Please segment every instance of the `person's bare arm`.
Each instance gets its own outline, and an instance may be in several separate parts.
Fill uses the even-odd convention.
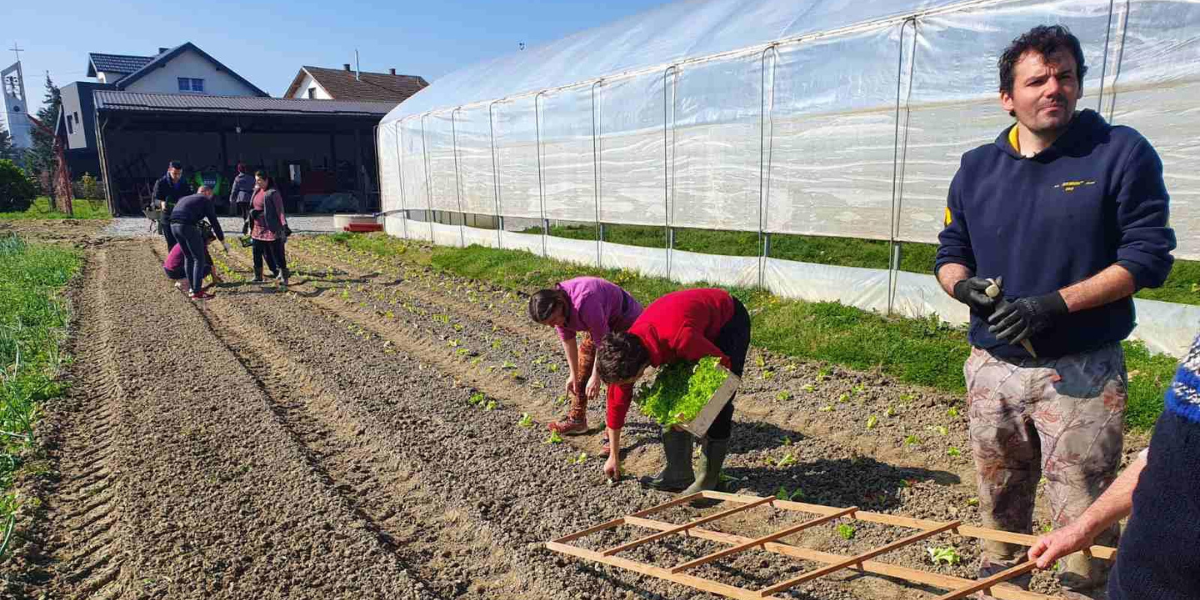
[[[1117,478],[1104,494],[1091,505],[1082,515],[1069,525],[1039,538],[1027,553],[1030,560],[1036,560],[1039,569],[1049,568],[1060,558],[1090,546],[1097,535],[1132,512],[1133,493],[1148,459],[1141,455]]]
[[[1091,277],[1060,290],[1062,296],[1067,305],[1070,312],[1076,312],[1105,305],[1135,294],[1136,288],[1135,281],[1132,274],[1122,266],[1114,264]]]
[[[937,279],[942,288],[949,296],[954,297],[954,288],[957,283],[962,280],[967,279],[973,275],[972,271],[964,265],[955,263],[946,263],[939,268],[937,272]]]

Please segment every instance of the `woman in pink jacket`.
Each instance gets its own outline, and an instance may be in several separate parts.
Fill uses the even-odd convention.
[[[255,173],[257,189],[252,199],[250,212],[252,223],[251,237],[253,241],[253,254],[254,282],[263,282],[262,272],[264,253],[269,253],[279,271],[278,281],[286,287],[290,274],[286,264],[285,245],[287,234],[286,220],[282,196],[275,186],[273,179],[262,170]]]

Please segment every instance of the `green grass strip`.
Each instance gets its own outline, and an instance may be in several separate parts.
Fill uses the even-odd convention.
[[[38,197],[28,209],[22,212],[0,212],[0,220],[54,219],[83,219],[87,220],[102,219],[110,219],[111,215],[106,202],[102,200],[93,200],[75,199],[72,204],[73,215],[69,216],[54,209],[48,197]]]
[[[901,382],[925,386],[956,395],[966,394],[962,368],[970,350],[964,327],[953,327],[933,317],[926,319],[891,317],[833,302],[811,302],[781,298],[762,290],[725,287],[745,303],[752,315],[752,344],[769,351],[811,361],[823,361],[858,370],[878,369]],[[467,248],[424,246],[379,234],[338,234],[333,240],[355,250],[393,257],[518,291],[531,292],[569,278],[585,275],[599,276],[620,285],[644,305],[669,292],[702,285],[685,286],[663,278],[647,277],[631,271],[590,267],[539,257],[529,252],[472,246]],[[1126,426],[1133,431],[1150,429],[1163,409],[1163,395],[1174,374],[1176,359],[1162,354],[1152,355],[1140,341],[1125,341],[1124,346],[1130,379]]]
[[[60,292],[81,267],[82,257],[77,251],[60,247],[29,244],[14,235],[0,236],[0,369],[0,463],[0,521],[11,519],[21,504],[11,492],[14,476],[21,467],[23,452],[35,442],[33,425],[40,416],[42,403],[61,394],[65,385],[58,378],[68,359],[60,350],[69,321],[70,311]]]
[[[887,269],[890,263],[888,241],[782,234],[772,234],[770,257],[812,263],[865,268]],[[686,251],[729,256],[757,256],[761,254],[761,243],[756,232],[747,232],[676,228],[675,248]],[[1136,298],[1195,305],[1200,305],[1200,261],[1177,260],[1169,277],[1161,288],[1140,290]],[[666,228],[634,225],[605,225],[605,240],[614,243],[644,247],[664,248],[666,244]],[[937,248],[935,244],[901,243],[900,271],[931,275]],[[551,226],[549,235],[569,239],[596,240],[596,229],[594,225]],[[526,233],[541,234],[541,228],[531,228]]]

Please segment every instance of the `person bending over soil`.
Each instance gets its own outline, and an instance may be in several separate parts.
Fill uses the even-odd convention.
[[[208,265],[206,247],[199,224],[205,218],[210,223],[217,239],[221,241],[227,254],[230,246],[224,241],[224,235],[216,215],[212,199],[213,190],[207,186],[201,186],[199,193],[182,198],[174,208],[170,216],[171,230],[178,244],[183,246],[184,260],[184,267],[189,279],[191,293],[190,298],[195,300],[213,298],[212,294],[203,291],[202,284]]]
[[[166,276],[175,282],[176,287],[182,289],[185,284],[183,280],[188,280],[188,276],[184,267],[185,259],[182,245],[176,244],[169,252],[163,266]],[[207,246],[217,239],[209,226],[202,222],[201,227],[205,242],[206,276],[212,278],[212,284],[204,287],[201,291],[205,291],[220,282]],[[189,282],[187,292],[192,293]]]
[[[632,397],[632,385],[652,366],[656,368],[681,361],[697,361],[706,357],[717,357],[723,366],[742,377],[750,342],[751,324],[747,310],[740,301],[721,289],[690,289],[667,294],[650,304],[627,331],[608,334],[599,345],[597,357],[597,374],[609,386],[607,428],[610,444],[609,457],[604,466],[605,475],[616,480],[620,475],[619,438]],[[684,495],[717,488],[732,431],[733,397],[716,418],[701,441],[702,456],[692,473],[692,434],[673,428],[664,429],[662,436],[666,465],[658,476],[641,480],[648,487],[669,491],[684,490]]]
[[[581,434],[588,430],[587,417],[588,401],[597,397],[601,388],[600,378],[595,374],[595,340],[601,340],[610,332],[627,330],[642,311],[641,305],[629,294],[617,285],[598,277],[579,277],[558,283],[554,288],[541,290],[531,296],[527,312],[534,322],[555,328],[561,341],[569,368],[569,375],[565,385],[566,391],[571,398],[571,404],[565,419],[548,425],[550,429],[564,435]],[[583,333],[581,343],[576,338]],[[626,390],[627,396],[633,390]]]

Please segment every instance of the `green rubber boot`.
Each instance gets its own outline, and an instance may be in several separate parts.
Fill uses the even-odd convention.
[[[662,433],[662,440],[666,462],[664,469],[658,476],[651,478],[643,478],[641,482],[643,486],[663,491],[678,492],[693,483],[692,460],[692,444],[693,436],[685,431],[679,431],[669,428]]]
[[[716,490],[720,484],[720,474],[722,466],[727,454],[729,439],[719,440],[706,439],[702,442],[701,449],[702,453],[695,470],[695,480],[693,484],[683,491],[682,495],[688,495],[703,491],[711,491]]]

